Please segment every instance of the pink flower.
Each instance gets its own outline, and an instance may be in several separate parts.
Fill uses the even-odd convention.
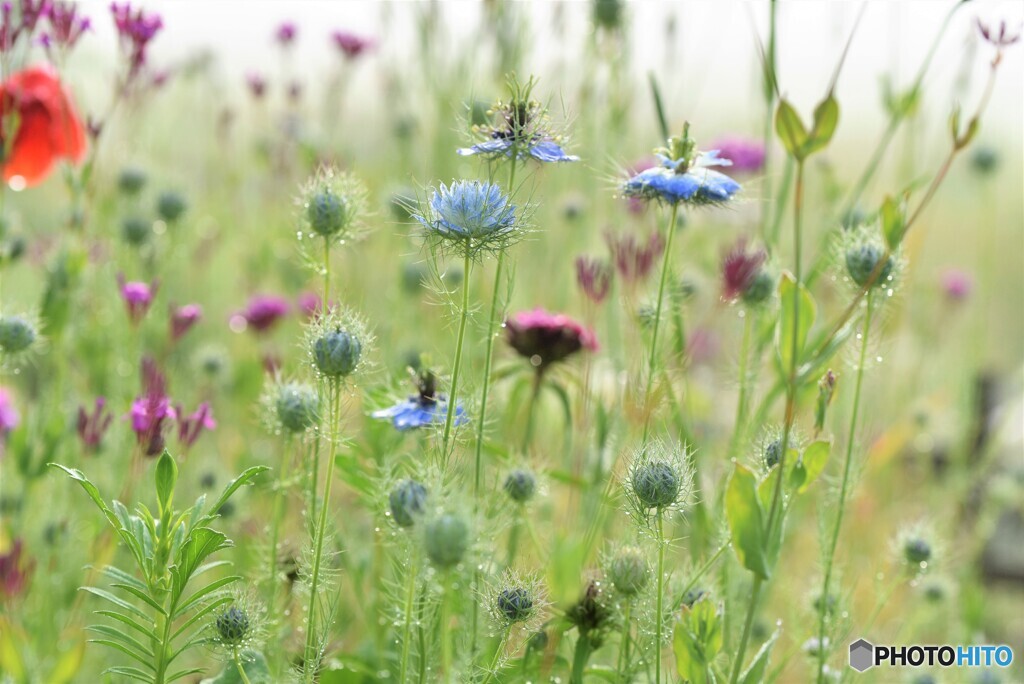
[[[580,323],[563,314],[552,314],[541,308],[530,311],[521,312],[506,321],[506,335],[509,345],[522,356],[530,360],[531,364],[541,372],[552,364],[563,360],[581,350],[595,351],[599,348],[594,334]]]
[[[177,420],[177,415],[166,392],[166,378],[151,358],[144,358],[142,366],[144,393],[132,403],[130,411],[126,418],[130,418],[133,431],[136,433],[138,443],[143,446],[145,455],[150,456],[160,455],[166,445],[163,435],[166,421]]]
[[[122,298],[125,303],[131,322],[136,325],[144,318],[150,307],[158,287],[158,282],[154,281],[152,285],[137,281],[125,281],[123,274],[118,274],[118,280]]]
[[[761,141],[742,137],[727,137],[719,140],[709,146],[710,149],[719,151],[719,158],[728,160],[732,162],[732,170],[738,173],[755,173],[763,169],[765,158],[765,150]]]
[[[4,388],[0,386],[0,440],[2,440],[7,434],[15,429],[20,423],[20,416],[13,404],[13,400],[9,392]]]
[[[170,321],[171,339],[176,342],[190,330],[192,326],[202,318],[202,308],[197,304],[188,304],[178,307],[172,307],[170,311]]]
[[[734,247],[727,253],[722,262],[723,298],[729,301],[734,300],[745,292],[752,282],[767,258],[765,250],[756,250],[748,254],[746,250],[746,240],[741,237]]]
[[[280,319],[289,313],[290,307],[288,301],[280,297],[267,295],[257,295],[251,298],[246,308],[240,314],[249,326],[258,333],[265,333],[275,326]]]
[[[274,36],[276,41],[283,47],[290,47],[297,37],[297,26],[292,22],[284,22],[276,29]]]
[[[261,99],[265,94],[267,86],[267,81],[262,75],[255,73],[251,73],[246,76],[247,85],[251,95],[256,99]]]
[[[648,277],[658,258],[662,255],[665,246],[664,241],[659,233],[652,233],[648,235],[645,243],[641,244],[633,234],[616,236],[609,232],[605,236],[615,267],[619,274],[626,283],[631,285],[644,280]]]
[[[581,256],[576,261],[577,283],[588,299],[597,304],[601,303],[607,295],[610,289],[613,270],[610,264],[604,261]]]
[[[319,318],[323,310],[323,306],[321,298],[317,293],[311,291],[307,291],[300,294],[297,299],[298,308],[304,319],[311,320]]]
[[[941,279],[942,287],[947,298],[951,301],[956,302],[960,302],[966,299],[971,293],[973,289],[973,280],[967,272],[956,269],[948,269],[942,274]]]
[[[9,551],[0,554],[0,594],[6,599],[14,598],[23,592],[27,585],[32,574],[35,565],[34,561],[25,561],[22,554],[23,550],[23,540],[15,539]]]
[[[84,407],[79,407],[77,423],[77,433],[87,451],[94,452],[101,446],[102,440],[113,419],[113,415],[106,411],[106,401],[104,397],[98,397],[95,401],[94,408],[91,414],[87,413]]]
[[[360,57],[363,53],[372,49],[375,45],[375,41],[346,31],[337,30],[330,35],[335,45],[342,53],[346,58],[351,60]]]
[[[141,8],[133,11],[130,1],[122,4],[112,3],[111,10],[122,48],[128,57],[129,63],[129,79],[133,78],[142,69],[146,61],[146,51],[149,43],[163,27],[162,19],[159,15],[146,13]]]
[[[202,402],[196,411],[185,418],[183,408],[178,407],[178,433],[179,441],[187,448],[192,446],[200,436],[203,430],[212,430],[216,428],[217,424],[213,417],[209,402]]]

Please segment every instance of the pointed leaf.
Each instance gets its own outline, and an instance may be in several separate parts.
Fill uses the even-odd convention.
[[[776,132],[787,152],[798,160],[803,158],[802,150],[808,139],[808,134],[796,110],[784,99],[780,99],[775,116],[775,126]]]
[[[749,666],[741,675],[739,680],[740,684],[761,684],[765,678],[765,674],[770,657],[771,649],[778,638],[780,634],[780,630],[776,629],[771,636],[761,647],[755,655]]]
[[[161,513],[170,510],[173,498],[174,491],[178,475],[178,470],[174,459],[169,452],[165,449],[157,464],[155,473],[156,489]]]
[[[753,473],[743,465],[737,463],[727,486],[725,504],[731,539],[733,547],[741,564],[762,579],[768,579],[770,574],[766,557],[766,536],[762,511],[757,492],[757,482]]]
[[[795,469],[790,479],[800,493],[805,492],[808,488],[823,472],[827,464],[831,448],[831,441],[819,440],[808,446],[798,461],[799,475]]]
[[[106,669],[103,674],[116,674],[139,681],[150,683],[155,682],[155,677],[137,668],[119,666]]]
[[[880,211],[883,234],[887,245],[890,250],[896,250],[902,241],[906,228],[904,210],[902,203],[890,196],[886,196]]]
[[[94,587],[82,587],[81,590],[103,598],[117,606],[145,620],[149,620],[150,616],[140,609],[128,602],[105,590]]]
[[[833,94],[829,93],[825,100],[819,103],[814,112],[814,122],[804,149],[804,155],[808,156],[826,147],[831,140],[837,127],[839,116],[839,108],[838,103]]]

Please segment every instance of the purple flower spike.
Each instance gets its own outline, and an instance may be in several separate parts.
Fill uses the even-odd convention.
[[[186,448],[192,447],[204,430],[212,430],[216,428],[217,424],[213,417],[211,407],[208,402],[202,402],[195,412],[185,418],[183,409],[179,406],[177,410],[178,416],[178,437],[181,444]]]
[[[376,43],[372,39],[360,36],[350,32],[338,30],[333,32],[331,36],[332,41],[338,50],[343,54],[346,59],[353,60],[358,58],[375,47]]]
[[[192,326],[202,318],[202,308],[197,304],[189,304],[178,307],[171,307],[170,322],[171,337],[172,341],[176,342],[190,330]]]
[[[119,38],[122,50],[128,58],[129,68],[128,80],[133,79],[146,64],[146,51],[150,42],[163,27],[162,18],[156,14],[148,14],[142,9],[133,10],[130,2],[121,3],[111,3],[111,11]]]
[[[118,281],[122,298],[125,303],[131,322],[136,326],[143,319],[151,306],[159,284],[155,280],[152,285],[138,281],[125,281],[123,274],[118,274]]]
[[[289,313],[290,309],[289,302],[281,297],[266,295],[257,295],[251,298],[246,308],[239,313],[249,327],[258,333],[265,333],[272,329],[280,319]]]
[[[77,433],[87,451],[94,453],[99,450],[104,436],[112,421],[113,415],[106,408],[106,398],[98,397],[95,401],[92,413],[87,413],[84,407],[79,407],[77,425]]]

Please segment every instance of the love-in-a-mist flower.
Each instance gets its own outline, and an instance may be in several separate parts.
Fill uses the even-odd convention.
[[[397,430],[402,431],[434,425],[442,425],[446,422],[448,408],[447,397],[437,392],[437,378],[430,370],[424,370],[416,374],[414,380],[418,393],[389,407],[372,413],[373,418],[390,420]],[[463,406],[459,404],[456,409],[453,425],[458,426],[468,422],[468,417]]]
[[[639,240],[636,235],[631,233],[616,235],[611,232],[606,232],[605,239],[612,257],[612,261],[619,275],[628,286],[646,280],[665,248],[664,238],[657,232],[650,233],[644,241]]]
[[[254,295],[249,301],[245,309],[238,314],[245,321],[246,325],[257,333],[265,333],[271,330],[290,310],[290,305],[288,301],[281,297],[270,295]]]
[[[200,305],[196,304],[188,304],[180,306],[172,306],[170,310],[170,334],[172,341],[177,341],[189,331],[202,317],[202,309]]]
[[[85,130],[70,97],[64,90],[56,73],[48,67],[33,67],[13,74],[0,85],[0,147],[3,151],[0,162],[4,181],[20,183],[22,187],[35,185],[45,180],[58,160],[67,160],[76,164],[83,159],[87,149]]]
[[[472,255],[485,251],[496,252],[506,248],[522,237],[523,232],[517,223],[516,208],[509,196],[505,195],[497,184],[478,181],[457,180],[448,186],[442,183],[431,195],[428,204],[412,217],[425,228],[428,239],[435,240],[463,255],[468,254]]]
[[[374,40],[348,31],[336,30],[331,33],[331,40],[335,47],[346,59],[351,60],[357,59],[374,48],[376,44]]]
[[[122,51],[125,55],[128,62],[128,74],[127,78],[129,82],[134,79],[145,65],[147,58],[147,50],[150,43],[163,27],[163,22],[160,16],[154,13],[148,13],[141,8],[133,9],[131,2],[114,3],[110,6]]]
[[[765,301],[774,291],[774,277],[763,267],[768,257],[764,249],[756,249],[748,252],[745,239],[741,238],[723,259],[721,268],[723,287],[722,296],[727,301],[734,301],[739,298],[749,304],[756,304]]]
[[[0,553],[0,595],[5,599],[12,599],[22,594],[26,588],[32,575],[35,565],[34,561],[24,558],[24,544],[22,539],[16,538],[9,548]]]
[[[728,176],[711,168],[713,166],[730,166],[732,162],[718,157],[717,151],[701,152],[697,150],[695,142],[688,137],[689,125],[687,124],[681,137],[669,138],[667,147],[655,152],[660,164],[630,177],[622,183],[622,191],[625,196],[659,201],[669,204],[683,204],[695,206],[723,204],[732,198],[741,188],[740,184]]]
[[[125,304],[131,322],[136,326],[144,318],[153,302],[158,285],[157,280],[150,284],[139,281],[126,281],[123,274],[118,274],[118,282],[122,299]]]
[[[182,407],[179,405],[176,410],[178,425],[178,440],[185,448],[192,447],[204,430],[208,431],[216,428],[217,424],[212,414],[212,409],[209,402],[202,402],[196,411],[186,416]]]
[[[506,338],[510,346],[527,360],[541,373],[552,364],[562,361],[582,350],[597,351],[598,343],[593,333],[582,324],[563,314],[552,314],[541,308],[526,311],[516,314],[506,321]]]
[[[554,133],[546,110],[539,102],[530,97],[536,82],[532,77],[524,86],[513,79],[508,83],[511,94],[509,101],[499,101],[487,112],[494,117],[494,124],[474,125],[473,131],[482,141],[467,148],[458,148],[457,153],[463,156],[479,155],[490,159],[515,158],[520,160],[531,158],[539,162],[572,162],[580,160],[578,156],[566,154],[561,144],[561,137]]]
[[[613,269],[608,262],[580,255],[575,262],[578,286],[588,299],[596,304],[603,302],[610,290]]]
[[[104,435],[112,423],[113,415],[107,408],[107,403],[105,397],[97,397],[91,412],[87,412],[84,406],[80,406],[78,410],[76,429],[79,438],[87,452],[95,452],[100,449]]]
[[[762,140],[734,136],[720,139],[710,145],[710,149],[717,150],[719,159],[731,161],[733,170],[737,173],[756,173],[763,168],[765,160],[765,148]]]

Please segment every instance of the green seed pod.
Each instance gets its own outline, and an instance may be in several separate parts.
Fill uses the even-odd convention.
[[[38,334],[29,322],[20,317],[12,316],[0,319],[0,349],[7,353],[12,354],[26,350],[32,345]]]
[[[217,617],[215,625],[220,641],[224,644],[230,646],[236,646],[242,643],[249,632],[250,620],[244,611],[236,606],[232,606]]]
[[[461,562],[469,547],[469,527],[463,518],[451,513],[446,513],[427,523],[424,540],[426,552],[433,565],[443,569],[451,568]]]
[[[886,256],[885,250],[879,245],[869,243],[851,246],[845,253],[845,260],[847,271],[851,279],[859,286],[863,287],[868,281],[881,259],[886,258],[886,261],[873,285],[876,288],[886,283],[894,270],[895,264],[892,256]]]
[[[313,355],[314,363],[318,371],[329,378],[339,378],[346,377],[354,371],[360,360],[362,348],[359,340],[340,328],[323,334],[313,341]]]
[[[345,227],[349,220],[348,208],[344,198],[334,193],[328,188],[324,188],[315,192],[308,198],[306,209],[306,219],[311,230],[321,236],[328,237],[337,233]]]
[[[647,560],[643,552],[637,547],[627,547],[620,550],[611,561],[607,570],[609,578],[614,588],[624,596],[631,597],[641,592],[648,584],[650,572]]]
[[[536,489],[536,480],[534,475],[530,471],[522,469],[518,469],[511,472],[506,479],[504,483],[504,488],[511,499],[517,503],[524,503],[530,500],[534,496]]]
[[[495,602],[496,609],[499,615],[510,623],[514,623],[526,621],[532,615],[535,603],[534,598],[526,587],[520,586],[502,588],[498,593]]]
[[[653,461],[638,465],[631,474],[631,482],[633,490],[639,503],[647,509],[656,508],[664,508],[675,503],[679,494],[682,484],[680,476],[676,469],[666,462]]]
[[[176,192],[170,191],[166,191],[160,194],[157,204],[157,211],[159,216],[168,223],[173,223],[183,215],[187,208],[187,203],[183,196]]]
[[[316,422],[319,411],[319,398],[315,390],[308,385],[297,383],[289,383],[279,387],[274,404],[275,411],[278,421],[285,430],[292,433],[296,433],[304,431]]]
[[[413,526],[417,518],[424,513],[427,495],[427,489],[420,483],[411,479],[401,480],[389,495],[389,506],[392,517],[399,526],[405,528]]]

